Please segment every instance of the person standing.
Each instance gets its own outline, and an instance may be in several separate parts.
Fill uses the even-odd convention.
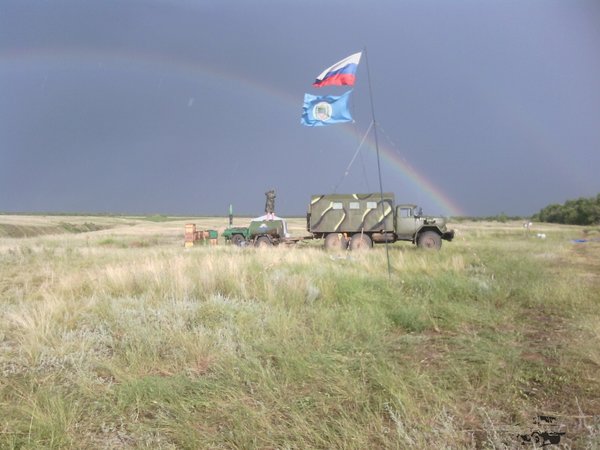
[[[276,193],[275,195],[275,190],[271,189],[265,193],[266,198],[265,211],[267,218],[267,220],[273,220],[274,218],[274,208]]]

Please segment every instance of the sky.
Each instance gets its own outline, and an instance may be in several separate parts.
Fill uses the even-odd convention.
[[[418,203],[427,214],[484,216],[497,214],[530,215],[549,204],[600,193],[600,3],[596,0],[294,0],[0,0],[0,212],[55,212],[190,215],[226,215],[231,203],[236,214],[263,215],[266,190],[276,189],[275,211],[279,216],[304,215],[312,194],[379,192],[378,160],[383,191],[395,193],[397,202]],[[304,93],[341,95],[348,87],[312,87],[313,80],[327,67],[357,51],[364,51],[350,103],[354,122],[321,127],[304,127],[300,123]],[[376,127],[367,134],[374,116]]]

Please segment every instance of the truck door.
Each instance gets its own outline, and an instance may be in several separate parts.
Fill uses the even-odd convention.
[[[416,231],[416,221],[414,216],[413,207],[403,206],[398,206],[396,209],[396,234],[398,237],[398,239],[412,239]]]

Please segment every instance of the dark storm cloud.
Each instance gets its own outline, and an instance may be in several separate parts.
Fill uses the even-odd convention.
[[[260,214],[266,188],[277,188],[279,214],[302,214],[310,194],[330,191],[338,183],[359,142],[352,132],[363,133],[371,121],[365,62],[360,65],[353,105],[356,124],[317,130],[299,126],[301,99],[315,76],[329,64],[367,46],[381,144],[388,147],[469,214],[530,214],[549,203],[600,192],[597,169],[600,165],[600,30],[600,7],[596,1],[466,1],[290,2],[129,1],[3,1],[0,8],[0,211],[104,211],[137,213],[224,214],[231,201],[241,213]],[[422,203],[428,212],[439,212],[442,203],[390,163],[383,167],[384,189],[396,192],[399,199]],[[376,162],[372,149],[365,148],[340,187],[343,191],[377,189]]]

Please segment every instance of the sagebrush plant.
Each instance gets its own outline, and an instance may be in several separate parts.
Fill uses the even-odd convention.
[[[569,240],[584,230],[576,227],[544,226],[545,240],[524,231],[520,223],[460,223],[454,243],[445,243],[440,252],[424,252],[406,243],[389,246],[390,272],[389,276],[384,245],[367,252],[326,253],[317,243],[263,250],[222,245],[183,249],[183,220],[131,218],[21,218],[23,225],[40,227],[38,236],[0,239],[0,288],[2,307],[0,326],[0,410],[1,448],[512,448],[520,444],[515,435],[533,431],[532,419],[540,412],[555,416],[570,428],[562,441],[577,447],[600,445],[599,412],[600,385],[595,374],[600,358],[599,243],[577,246]],[[223,219],[197,219],[200,228],[218,228]],[[45,234],[47,228],[63,222],[74,223],[59,234]],[[292,233],[303,234],[302,219],[290,222]],[[20,226],[19,218],[9,217],[10,230]],[[79,232],[82,226],[98,231]]]

